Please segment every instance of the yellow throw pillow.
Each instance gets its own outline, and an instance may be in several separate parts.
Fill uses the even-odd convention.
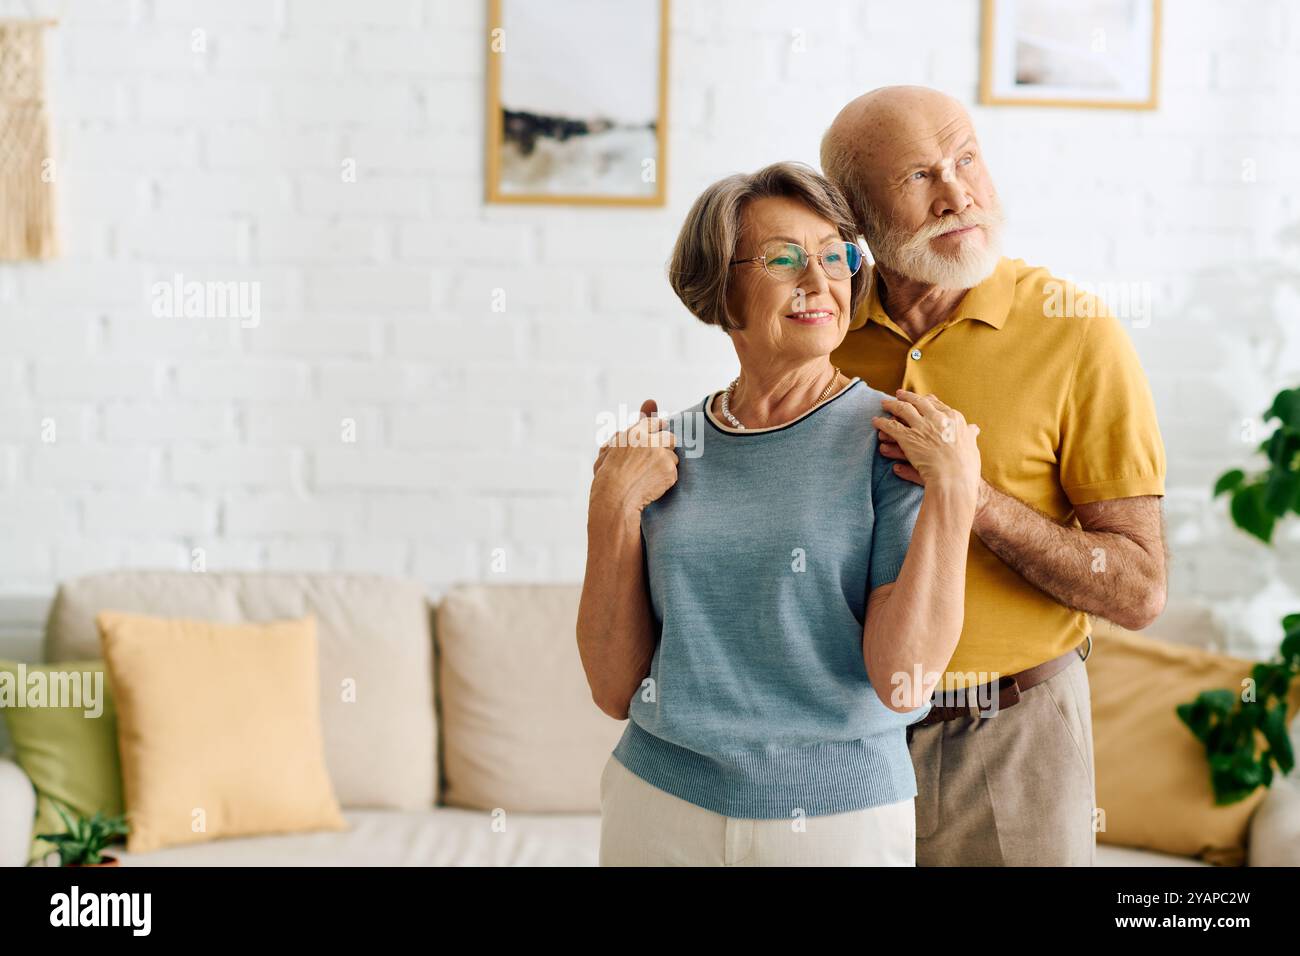
[[[1222,688],[1240,691],[1242,678],[1248,677],[1254,662],[1193,647],[1167,643],[1094,620],[1094,649],[1087,663],[1091,690],[1097,807],[1103,811],[1106,829],[1097,834],[1100,843],[1149,849],[1223,865],[1241,865],[1245,861],[1250,818],[1267,791],[1261,789],[1239,803],[1216,807],[1204,746],[1178,718],[1175,706],[1193,700],[1201,691]],[[1292,684],[1288,720],[1300,709],[1300,682]]]
[[[105,611],[96,618],[115,696],[124,797],[130,828],[127,849],[132,853],[232,836],[346,828],[326,767],[321,727],[315,618],[259,624],[224,624]]]

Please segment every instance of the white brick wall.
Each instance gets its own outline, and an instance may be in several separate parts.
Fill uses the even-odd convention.
[[[701,187],[722,175],[784,157],[816,162],[819,135],[846,98],[885,82],[927,82],[973,102],[978,66],[978,4],[971,0],[831,0],[810,8],[767,0],[681,0],[674,4],[668,208],[661,211],[483,206],[484,2],[468,0],[72,0],[48,44],[65,258],[45,265],[0,266],[0,591],[46,591],[58,578],[107,566],[161,564],[187,568],[197,547],[215,568],[346,568],[415,575],[436,593],[455,578],[577,580],[583,560],[583,506],[598,412],[656,397],[663,410],[676,410],[731,378],[735,362],[724,336],[693,324],[668,291],[662,269],[681,217]],[[1271,552],[1244,539],[1207,500],[1213,475],[1248,456],[1240,425],[1300,375],[1300,297],[1294,236],[1300,214],[1300,8],[1280,0],[1183,0],[1165,5],[1162,106],[1157,112],[973,108],[1011,220],[1007,251],[1077,279],[1150,282],[1155,294],[1151,325],[1130,330],[1154,385],[1171,466],[1169,511],[1175,601],[1205,600],[1263,645],[1276,642],[1272,618],[1300,606],[1294,543]],[[180,274],[188,281],[259,283],[261,322],[155,315],[149,289]],[[496,289],[505,290],[506,313],[491,311]],[[46,421],[57,423],[57,441],[42,440]]]

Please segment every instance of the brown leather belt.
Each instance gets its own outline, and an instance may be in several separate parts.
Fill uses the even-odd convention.
[[[1072,663],[1076,655],[1086,661],[1092,650],[1092,639],[1090,634],[1083,644],[1057,657],[1017,673],[1000,677],[996,685],[996,708],[992,705],[994,685],[990,682],[973,688],[958,688],[951,690],[937,690],[932,698],[933,706],[925,718],[910,726],[927,726],[935,723],[966,717],[992,716],[998,711],[1014,705],[1020,701],[1023,692],[1059,673]],[[972,692],[973,696],[968,701],[967,694]]]

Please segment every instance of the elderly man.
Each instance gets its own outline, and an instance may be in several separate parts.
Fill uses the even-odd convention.
[[[911,730],[910,748],[917,777],[917,865],[1091,865],[1095,858],[1095,794],[1088,681],[1082,662],[1091,647],[1089,614],[1135,629],[1149,625],[1165,607],[1166,555],[1160,503],[1166,464],[1149,388],[1126,332],[1104,308],[1077,295],[1072,317],[1049,308],[1065,285],[1040,268],[1000,256],[1001,208],[971,122],[962,104],[936,90],[892,86],[866,93],[842,109],[820,147],[823,169],[844,191],[875,260],[871,289],[832,360],[846,372],[903,399],[889,410],[910,420],[911,404],[933,396],[981,427],[982,488],[969,551],[964,628],[929,717]],[[921,480],[883,430],[880,447],[905,479]]]

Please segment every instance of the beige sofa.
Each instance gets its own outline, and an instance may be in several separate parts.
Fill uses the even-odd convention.
[[[227,839],[135,856],[117,848],[123,865],[595,865],[599,848],[599,772],[624,727],[593,706],[573,642],[578,589],[570,585],[506,585],[457,587],[432,607],[417,584],[396,579],[361,575],[215,574],[131,571],[96,575],[63,584],[51,606],[43,638],[46,661],[100,658],[94,614],[109,609],[233,622],[316,615],[320,645],[322,722],[327,764],[350,829],[340,832]],[[26,857],[35,798],[30,783],[15,764],[0,757],[0,865],[19,865]],[[1272,845],[1295,845],[1300,821],[1300,789],[1289,783],[1275,787],[1257,812],[1252,830],[1252,863]],[[1195,860],[1099,845],[1098,865],[1198,865]],[[356,681],[357,701],[344,704],[336,689],[345,678]],[[1292,833],[1285,841],[1270,838],[1283,830]]]
[[[115,850],[124,865],[596,865],[599,837],[599,778],[603,763],[623,729],[592,704],[573,642],[578,590],[559,586],[480,586],[455,589],[433,609],[419,586],[399,579],[360,575],[218,574],[131,571],[95,575],[62,584],[49,610],[42,647],[47,661],[99,659],[102,655],[93,616],[104,608],[229,622],[315,615],[318,623],[322,724],[326,761],[349,831],[221,840],[137,855]],[[0,757],[0,864],[21,864],[29,846],[33,798],[30,783],[15,764]],[[344,679],[355,681],[356,701],[343,701],[337,690]]]

